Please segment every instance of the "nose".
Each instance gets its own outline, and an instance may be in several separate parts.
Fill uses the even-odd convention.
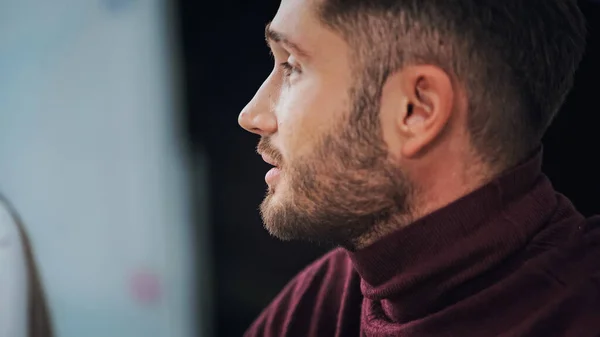
[[[253,98],[240,113],[238,117],[238,122],[241,127],[250,132],[263,136],[271,135],[277,131],[277,121],[272,102],[272,98],[270,96],[268,78],[259,89]]]

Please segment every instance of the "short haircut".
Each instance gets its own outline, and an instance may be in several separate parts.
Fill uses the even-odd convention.
[[[363,81],[370,81],[379,88],[379,94],[388,75],[408,64],[428,63],[439,66],[466,89],[468,101],[468,128],[473,146],[477,153],[487,164],[504,166],[513,165],[524,158],[536,147],[564,101],[573,84],[574,74],[584,54],[586,35],[585,20],[575,0],[319,0],[318,16],[324,24],[342,35],[352,49],[352,57]]]

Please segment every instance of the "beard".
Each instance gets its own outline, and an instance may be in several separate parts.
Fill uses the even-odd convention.
[[[271,145],[268,138],[261,138],[257,151],[267,154],[280,164],[281,174],[277,193],[270,188],[260,207],[263,223],[270,234],[282,240],[302,240],[340,246],[353,250],[364,246],[407,222],[411,213],[410,200],[413,190],[408,178],[389,154],[383,136],[379,116],[379,96],[368,95],[365,91],[355,91],[351,112],[332,131],[317,142],[311,154],[283,163],[281,154]]]

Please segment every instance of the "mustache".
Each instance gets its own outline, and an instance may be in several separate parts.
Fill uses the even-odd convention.
[[[273,145],[270,138],[265,137],[261,137],[256,149],[257,153],[266,155],[275,161],[280,168],[283,164],[283,158],[280,152]]]

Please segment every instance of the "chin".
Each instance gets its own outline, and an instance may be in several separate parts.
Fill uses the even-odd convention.
[[[275,182],[269,185],[267,185],[267,197],[280,199],[279,198],[283,197],[283,195],[288,193],[281,193],[286,190],[286,186],[284,177],[280,176]]]
[[[290,201],[279,187],[277,190],[270,188],[260,206],[260,212],[265,229],[273,236],[284,241],[290,240],[289,232],[293,232],[293,229],[287,228],[291,224],[285,220],[285,216],[284,214],[290,211],[289,206],[285,203]]]
[[[284,194],[280,184],[279,186],[273,187],[269,187],[266,193],[266,195],[261,205],[261,212],[263,215],[270,214],[278,213],[279,209],[283,208],[287,198]]]

